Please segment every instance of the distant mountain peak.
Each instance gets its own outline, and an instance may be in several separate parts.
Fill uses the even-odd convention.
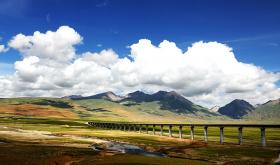
[[[131,97],[134,96],[147,95],[149,95],[141,91],[137,90],[137,91],[127,94],[128,98],[130,95]]]
[[[104,92],[104,94],[110,94],[117,95],[115,93],[111,91],[106,91],[108,92]]]
[[[183,97],[181,95],[174,91],[166,92],[168,91],[159,91],[155,93],[152,95],[157,96],[176,96]]]
[[[137,102],[150,101],[151,99],[151,95],[150,95],[138,90],[138,91],[133,92],[126,95],[128,96],[124,97],[128,100],[132,100]]]
[[[231,102],[241,102],[246,103],[244,102],[248,103],[248,102],[242,99],[235,99]]]
[[[189,103],[187,104],[192,104],[192,102],[191,102],[181,95],[174,91],[166,92],[168,91],[159,91],[151,95],[154,97],[160,99],[176,99],[181,101],[185,101]]]
[[[209,110],[213,112],[218,112],[218,111],[220,107],[221,106],[215,106],[209,109]]]
[[[235,119],[240,119],[245,115],[254,110],[255,110],[254,106],[251,105],[251,104],[244,100],[238,99],[236,99],[234,100],[228,104],[220,108],[219,108],[218,112],[221,114],[228,116]]]
[[[167,92],[171,95],[179,95],[182,96],[179,94],[175,91],[174,91]]]
[[[70,96],[65,96],[61,98],[75,99],[82,98],[84,96],[80,95],[68,95]]]
[[[166,92],[168,91],[159,91],[151,95],[152,99],[156,101],[160,101],[163,109],[171,109],[176,112],[181,113],[193,113],[198,110],[192,106],[194,106],[194,104],[193,103],[181,95],[174,91]]]
[[[165,91],[159,90],[161,91],[159,91],[153,94],[165,94],[169,92]]]
[[[183,97],[181,95],[174,91],[168,91],[170,92],[167,91],[163,91],[161,90],[157,92],[152,95],[157,95],[160,96],[158,95],[166,96],[164,95],[172,96],[176,96]]]
[[[94,95],[84,97],[72,98],[70,98],[74,100],[78,100],[93,99],[103,99],[111,101],[118,101],[122,99],[123,99],[123,98],[117,95],[113,92],[112,91],[108,91],[108,92],[101,93]]]
[[[270,100],[263,104],[262,105],[270,104],[275,105],[280,104],[280,98],[275,100]]]
[[[108,91],[108,92],[101,93],[93,96],[94,98],[105,99],[111,101],[118,101],[122,99],[123,98],[117,95],[113,92],[112,91]]]

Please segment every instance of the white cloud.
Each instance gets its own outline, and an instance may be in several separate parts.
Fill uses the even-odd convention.
[[[26,36],[22,34],[17,35],[9,42],[9,46],[13,48],[18,50],[24,57],[35,56],[36,56],[43,59],[54,60],[57,62],[68,62],[75,57],[75,50],[73,46],[82,42],[82,37],[73,29],[67,26],[61,26],[56,32],[48,31],[45,33],[40,33],[39,31],[33,32],[35,33],[31,36]]]
[[[86,61],[92,61],[98,64],[99,65],[103,66],[108,67],[113,64],[117,62],[118,60],[118,55],[111,49],[107,49],[109,50],[103,50],[99,53],[95,53],[87,52],[83,54],[83,58],[82,59]]]
[[[6,48],[4,45],[0,45],[0,53],[3,53],[8,51],[9,49],[10,48]]]
[[[30,36],[26,36],[22,34],[18,34],[9,42],[9,46],[19,51],[23,55],[23,60],[15,62],[15,67],[16,71],[14,75],[0,77],[0,86],[7,86],[7,88],[1,88],[1,97],[14,96],[62,96],[72,94],[79,94],[88,95],[106,91],[114,91],[122,94],[136,90],[142,90],[150,92],[155,92],[159,90],[173,90],[177,91],[193,101],[205,106],[222,105],[236,98],[245,99],[253,103],[260,103],[280,97],[280,90],[275,84],[280,78],[279,74],[269,72],[252,64],[248,64],[240,62],[236,59],[231,48],[224,44],[216,42],[197,42],[192,44],[186,51],[178,48],[175,43],[166,40],[162,42],[157,46],[152,44],[150,40],[146,39],[142,39],[137,43],[130,46],[131,51],[130,58],[120,58],[114,51],[110,49],[99,52],[87,52],[80,55],[76,54],[74,46],[82,42],[82,37],[73,29],[66,26],[62,26],[55,32],[49,31],[45,33],[36,32]]]

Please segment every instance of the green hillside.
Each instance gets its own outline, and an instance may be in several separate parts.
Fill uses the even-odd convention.
[[[269,120],[279,122],[280,120],[280,99],[276,100],[273,100],[266,103],[258,106],[255,110],[247,114],[244,118],[244,119],[257,120]]]
[[[194,104],[194,108],[200,110],[195,113],[187,114],[181,114],[171,111],[167,109],[163,109],[159,102],[155,101],[151,102],[142,102],[138,104],[131,105],[127,105],[102,99],[96,99],[74,100],[69,99],[65,98],[12,98],[8,99],[0,99],[0,116],[23,116],[45,118],[61,118],[77,120],[82,120],[86,121],[90,120],[101,121],[115,121],[138,122],[170,122],[174,123],[185,122],[198,122],[204,120],[212,121],[227,118],[215,113],[211,113],[206,109]]]
[[[50,118],[65,119],[85,121],[112,121],[133,122],[137,122],[180,123],[184,122],[191,123],[200,123],[205,122],[209,123],[224,122],[251,122],[260,121],[268,123],[279,123],[280,113],[280,105],[279,100],[270,101],[257,107],[254,111],[250,112],[240,120],[234,120],[218,113],[212,112],[205,108],[195,104],[191,104],[192,108],[197,110],[192,113],[179,113],[171,109],[163,108],[161,101],[143,101],[135,103],[136,102],[126,101],[116,102],[105,99],[90,99],[74,100],[67,98],[8,98],[6,99],[0,99],[0,116],[9,117],[13,117],[20,116],[36,118]]]

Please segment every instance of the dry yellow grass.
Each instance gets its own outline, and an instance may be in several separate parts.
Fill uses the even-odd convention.
[[[2,105],[0,108],[0,113],[3,114],[7,114],[25,116],[40,117],[44,117],[63,118],[74,119],[78,118],[77,114],[74,113],[66,109],[50,107],[46,106],[29,104],[21,104],[17,105]]]

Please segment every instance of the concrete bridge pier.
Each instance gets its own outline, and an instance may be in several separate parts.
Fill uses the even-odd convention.
[[[238,144],[241,145],[242,145],[243,141],[243,137],[242,133],[243,127],[239,127],[238,130]]]
[[[182,127],[184,126],[180,125],[179,128],[179,138],[182,139],[183,138],[182,133]]]
[[[161,123],[160,128],[160,136],[163,136],[163,125]]]
[[[190,137],[191,141],[194,141],[194,126],[191,126],[190,129]]]
[[[146,125],[146,132],[148,135],[148,129],[149,125]]]
[[[142,125],[140,123],[139,128],[139,133],[141,133]]]
[[[172,125],[169,125],[169,137],[172,137]]]
[[[220,127],[220,144],[223,144],[224,142],[224,127]]]
[[[266,140],[265,131],[265,127],[261,127],[263,128],[260,128],[261,134],[261,144],[264,148],[266,145]]]
[[[153,135],[155,135],[155,124],[153,124]]]
[[[207,143],[208,143],[208,126],[204,126],[204,142]]]

